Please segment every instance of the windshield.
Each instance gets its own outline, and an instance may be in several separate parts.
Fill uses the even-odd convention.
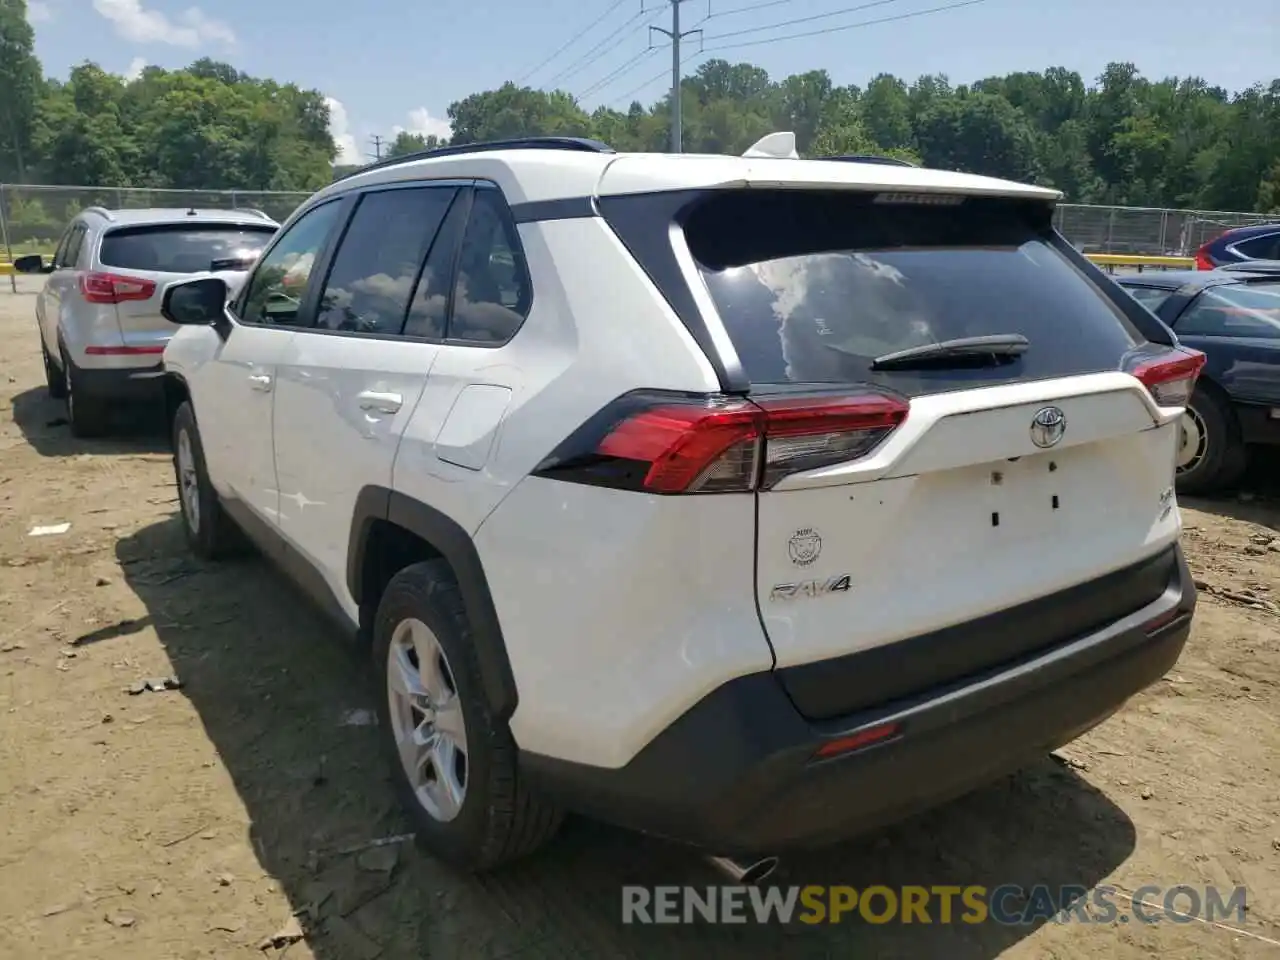
[[[169,225],[118,229],[106,234],[102,241],[99,259],[104,266],[135,270],[177,273],[195,273],[209,271],[214,260],[231,259],[254,261],[275,233],[274,228],[230,224],[224,225],[208,224],[199,226]]]
[[[954,206],[877,203],[867,195],[752,190],[721,195],[694,213],[686,224],[686,236],[721,318],[753,384],[872,381],[912,394],[996,383],[1117,369],[1123,356],[1143,339],[1103,292],[1051,245],[1047,224],[1038,224],[1025,208],[1007,201],[967,200]],[[1005,334],[1022,335],[1030,342],[1026,353],[998,364],[971,357],[937,369],[872,371],[872,360],[887,353],[947,340]]]

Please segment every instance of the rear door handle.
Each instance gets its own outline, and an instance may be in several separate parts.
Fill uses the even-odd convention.
[[[272,377],[264,374],[253,374],[248,377],[251,389],[261,392],[270,392],[272,385]]]
[[[401,409],[403,402],[402,394],[371,391],[365,391],[358,394],[358,398],[360,409],[365,411],[395,414]]]

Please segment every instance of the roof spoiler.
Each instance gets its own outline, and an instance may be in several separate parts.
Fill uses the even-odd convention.
[[[794,132],[776,132],[764,136],[743,153],[743,157],[752,158],[800,159],[796,148],[796,138]]]

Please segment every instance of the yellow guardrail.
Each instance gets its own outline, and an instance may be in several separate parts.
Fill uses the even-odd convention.
[[[1096,265],[1106,268],[1124,267],[1135,268],[1139,271],[1149,268],[1162,269],[1194,269],[1196,263],[1194,257],[1129,255],[1113,254],[1086,254],[1086,257]]]

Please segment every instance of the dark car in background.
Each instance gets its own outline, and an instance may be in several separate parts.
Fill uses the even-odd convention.
[[[1180,493],[1207,493],[1233,483],[1245,471],[1249,445],[1280,444],[1280,274],[1234,270],[1154,272],[1115,276],[1116,281],[1174,331],[1181,343],[1203,352],[1207,359],[1186,412],[1177,463],[1177,483]]]
[[[1225,265],[1254,260],[1280,260],[1280,222],[1231,228],[1201,246],[1195,254],[1196,270],[1211,270]]]

